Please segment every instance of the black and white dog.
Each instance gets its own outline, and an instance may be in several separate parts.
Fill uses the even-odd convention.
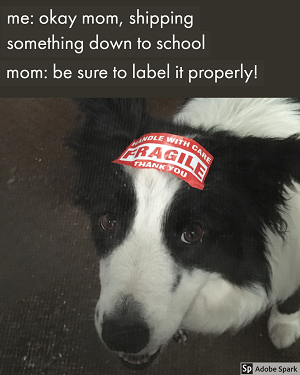
[[[98,333],[108,348],[118,353],[123,363],[135,368],[146,368],[172,336],[181,334],[185,330],[206,333],[219,333],[244,326],[258,314],[272,307],[268,328],[271,341],[278,348],[289,347],[300,336],[300,105],[296,100],[239,98],[217,99],[188,99],[172,120],[160,120],[148,116],[143,99],[77,99],[82,115],[82,123],[69,140],[80,166],[80,174],[77,187],[77,200],[91,217],[93,236],[100,258],[101,295],[96,307],[95,322]],[[181,136],[198,143],[214,157],[202,189],[192,187],[181,177],[141,164],[137,167],[113,163],[130,144],[134,146],[128,155],[142,155],[140,141],[132,142],[148,134]],[[174,149],[167,153],[158,145],[151,156],[155,162],[160,158],[175,163],[179,152]],[[191,160],[183,168],[192,168]]]

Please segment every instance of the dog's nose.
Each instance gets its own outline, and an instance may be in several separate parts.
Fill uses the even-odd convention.
[[[113,313],[108,316],[104,316],[102,327],[102,339],[108,348],[114,351],[118,351],[128,353],[138,353],[148,345],[150,333],[149,328],[142,316],[142,306],[134,299],[132,295],[123,295],[116,307]]]
[[[121,352],[132,353],[136,353],[140,352],[144,348],[145,348],[149,341],[149,329],[145,323],[141,322],[133,323],[125,318],[121,319],[109,319],[104,321],[102,327],[102,339],[106,345],[110,350]]]

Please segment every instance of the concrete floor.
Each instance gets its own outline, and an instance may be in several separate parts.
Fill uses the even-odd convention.
[[[63,146],[63,138],[74,126],[77,115],[76,109],[70,99],[0,99],[0,375],[42,374],[59,375],[100,375],[131,374],[114,355],[105,349],[98,338],[93,323],[93,311],[99,293],[98,262],[90,236],[89,222],[85,214],[72,205],[71,188],[75,173],[71,152]],[[263,316],[236,335],[225,334],[218,337],[208,337],[190,334],[186,345],[170,342],[153,365],[142,374],[170,374],[239,375],[239,362],[300,362],[300,341],[287,350],[277,351],[270,343],[267,335],[266,320],[267,316]],[[149,109],[157,115],[168,114],[181,100],[150,100]]]

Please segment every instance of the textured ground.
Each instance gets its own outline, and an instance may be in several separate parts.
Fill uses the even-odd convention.
[[[131,373],[120,364],[118,359],[101,345],[93,326],[93,309],[99,293],[98,272],[98,261],[90,237],[89,223],[84,213],[71,204],[71,188],[75,173],[70,151],[63,147],[63,138],[73,126],[78,115],[70,99],[0,99],[0,375],[42,374],[59,375],[122,375]],[[171,341],[156,362],[142,374],[176,374],[230,375],[239,374],[240,361],[255,362],[300,362],[300,341],[287,350],[277,351],[268,340],[265,315],[241,332],[234,336],[227,334],[217,337],[207,337],[191,335],[184,346]],[[150,100],[149,109],[157,115],[167,115],[181,100]]]

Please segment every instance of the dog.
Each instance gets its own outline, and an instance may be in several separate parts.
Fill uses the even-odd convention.
[[[76,187],[76,202],[82,206],[91,219],[93,237],[100,259],[100,274],[101,294],[95,312],[95,325],[100,337],[108,349],[118,353],[122,363],[132,369],[145,369],[157,357],[161,348],[174,336],[178,339],[185,339],[185,331],[219,334],[228,330],[236,330],[246,325],[255,317],[270,308],[268,327],[270,339],[277,348],[286,348],[300,338],[300,104],[294,99],[268,98],[235,98],[196,98],[186,100],[173,118],[166,120],[150,117],[144,99],[75,99],[81,114],[80,124],[69,138],[68,143],[74,150],[79,169],[79,175]]]

